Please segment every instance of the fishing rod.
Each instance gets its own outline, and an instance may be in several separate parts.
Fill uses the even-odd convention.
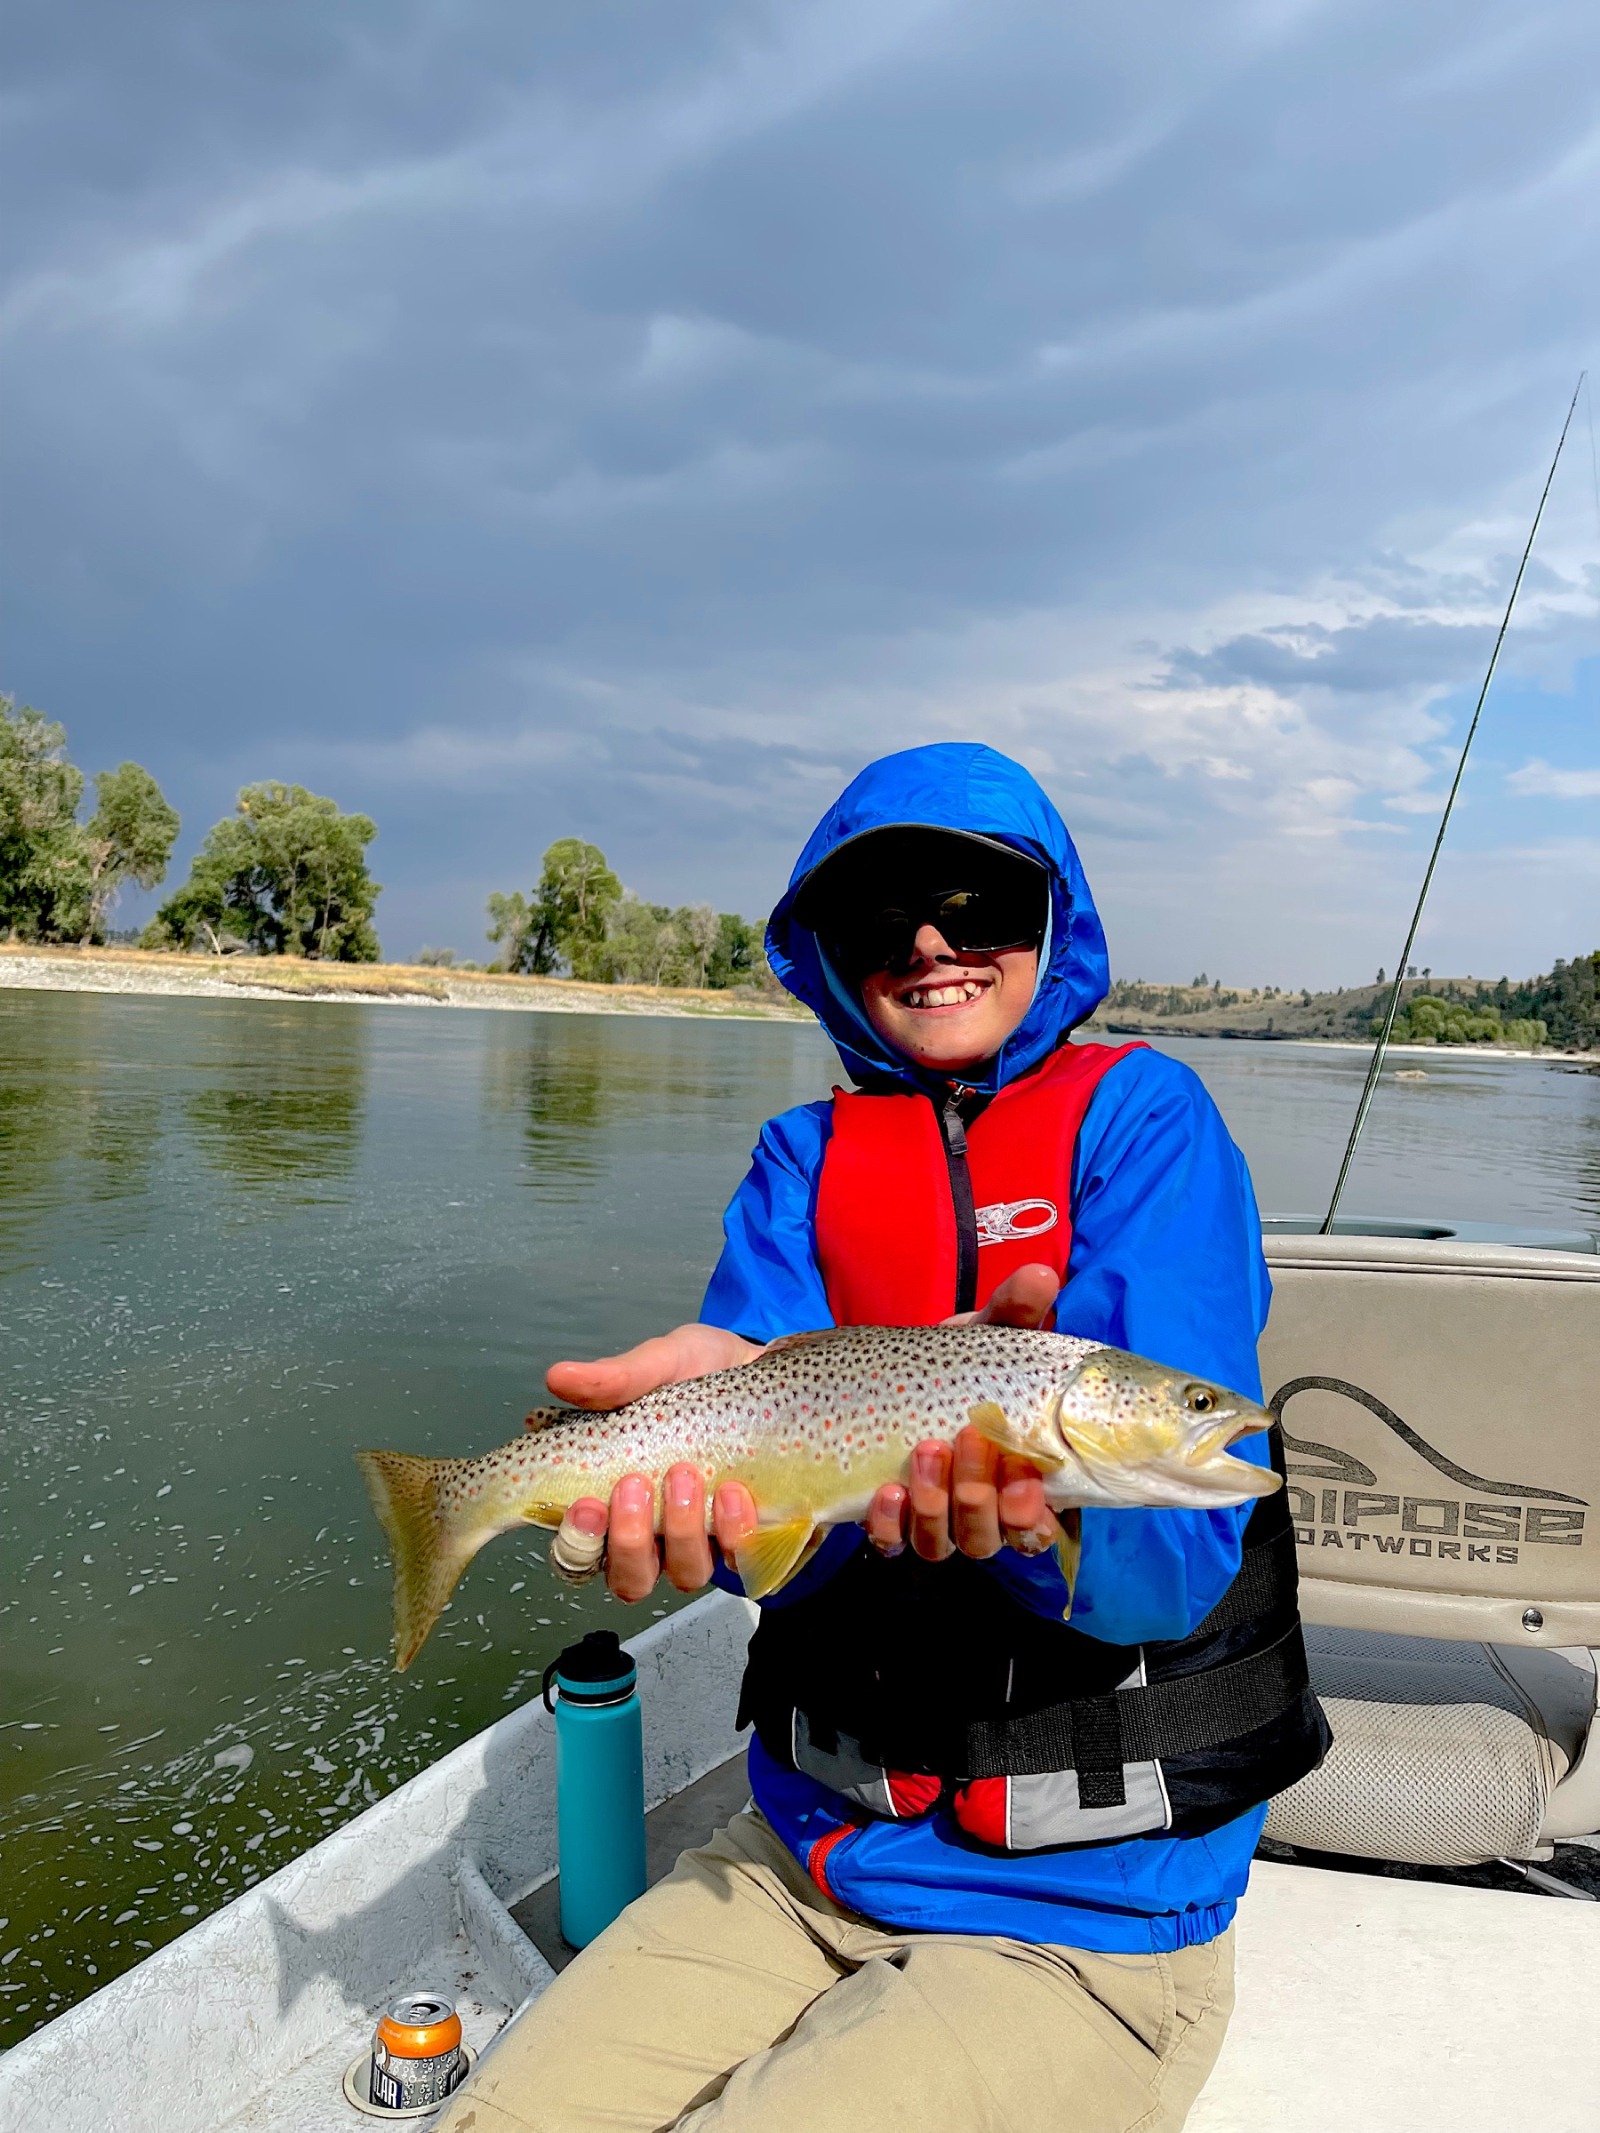
[[[1363,1129],[1376,1091],[1402,996],[1405,975],[1471,748],[1512,616],[1580,393],[1584,386],[1586,371],[1580,373],[1541,494],[1460,754],[1391,988],[1385,1014],[1327,1212],[1318,1234],[1330,1234]]]

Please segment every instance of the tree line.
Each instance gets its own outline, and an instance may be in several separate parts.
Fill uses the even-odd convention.
[[[554,841],[544,854],[538,883],[531,892],[494,893],[488,898],[489,939],[501,948],[496,966],[507,971],[542,975],[562,973],[591,982],[719,989],[771,985],[760,928],[736,914],[716,912],[709,903],[673,908],[646,901],[624,887],[597,846],[572,836]]]
[[[373,918],[380,885],[371,878],[366,855],[377,825],[300,785],[265,780],[242,788],[233,812],[210,828],[181,883],[138,936],[140,947],[221,954],[239,953],[372,963],[381,955]],[[106,942],[116,897],[129,881],[149,890],[165,881],[181,820],[148,770],[130,761],[94,777],[95,809],[84,818],[85,774],[69,760],[64,729],[37,710],[0,695],[0,937],[23,942],[90,946]],[[599,982],[718,988],[771,984],[759,926],[703,903],[672,908],[648,902],[623,886],[598,847],[571,836],[549,846],[534,890],[489,897],[490,939],[500,947],[496,966],[508,972],[569,975]],[[447,965],[450,951],[424,951],[424,959]]]
[[[1395,1021],[1396,1040],[1442,1043],[1500,1042],[1530,1049],[1547,1044],[1575,1051],[1600,1047],[1600,949],[1567,961],[1557,959],[1551,971],[1514,985],[1505,976],[1493,985],[1480,982],[1468,987],[1452,982],[1435,994],[1415,995]]]
[[[161,906],[139,938],[142,947],[298,956],[326,960],[377,961],[380,949],[371,918],[379,891],[365,864],[365,848],[376,834],[375,823],[299,786],[270,781],[243,788],[233,813],[209,830],[184,882]],[[93,945],[107,940],[109,917],[121,889],[130,881],[148,890],[164,882],[181,823],[152,774],[132,761],[95,775],[95,811],[82,820],[85,776],[67,755],[65,730],[37,710],[0,695],[0,936],[31,943]]]

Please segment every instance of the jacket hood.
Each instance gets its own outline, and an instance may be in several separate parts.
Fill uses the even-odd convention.
[[[811,835],[768,925],[765,948],[778,981],[816,1014],[836,1044],[846,1069],[857,1082],[893,1077],[910,1088],[935,1089],[946,1079],[915,1067],[876,1035],[854,991],[834,973],[815,936],[792,918],[795,895],[812,870],[848,841],[877,829],[914,826],[973,832],[995,838],[1046,865],[1051,880],[1051,913],[1035,994],[1027,1015],[985,1072],[963,1083],[991,1092],[1037,1064],[1100,1004],[1108,985],[1105,937],[1075,847],[1056,808],[1032,776],[1016,762],[980,743],[942,743],[899,752],[871,764],[848,786]]]

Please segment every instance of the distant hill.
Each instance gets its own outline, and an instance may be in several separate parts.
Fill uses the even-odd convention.
[[[1333,992],[1287,991],[1276,988],[1228,988],[1220,984],[1162,985],[1135,980],[1115,983],[1090,1027],[1112,1034],[1163,1034],[1233,1038],[1335,1038],[1359,1041],[1367,1036],[1374,1014],[1381,1011],[1389,987],[1372,984]],[[1407,982],[1407,993],[1428,991],[1431,987],[1421,979]]]
[[[1156,1034],[1265,1039],[1317,1038],[1368,1042],[1387,1003],[1390,985],[1374,983],[1322,992],[1227,988],[1219,982],[1163,986],[1136,980],[1115,983],[1089,1028],[1109,1034],[1146,1035]],[[1407,979],[1401,992],[1405,1017],[1396,1037],[1408,1036],[1411,1003],[1424,998],[1467,1010],[1474,1043],[1493,1042],[1493,1024],[1543,1023],[1549,1045],[1577,1051],[1600,1047],[1600,950],[1569,962],[1557,961],[1551,972],[1519,983],[1469,977]],[[1501,1041],[1527,1043],[1527,1033],[1506,1031]],[[1438,1019],[1425,1013],[1416,1019],[1423,1030]],[[1463,1018],[1449,1018],[1459,1028]]]

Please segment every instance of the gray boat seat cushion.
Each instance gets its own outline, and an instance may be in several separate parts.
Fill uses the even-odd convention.
[[[1305,1631],[1312,1680],[1327,1712],[1335,1743],[1322,1766],[1272,1802],[1265,1833],[1276,1841],[1357,1856],[1427,1865],[1456,1866],[1536,1854],[1550,1796],[1582,1753],[1597,1696],[1593,1655],[1583,1650],[1524,1649],[1344,1630],[1308,1624]]]

